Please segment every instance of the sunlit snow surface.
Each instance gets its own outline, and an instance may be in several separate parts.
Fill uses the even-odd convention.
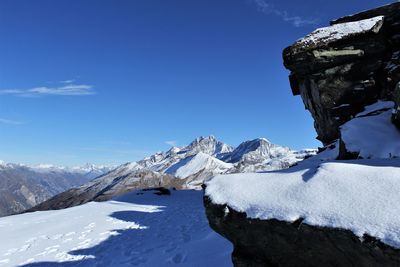
[[[302,217],[305,223],[312,225],[340,228],[350,230],[361,237],[365,234],[378,238],[383,242],[400,249],[400,140],[400,132],[391,122],[390,114],[394,103],[381,101],[367,107],[352,120],[341,127],[342,137],[348,150],[360,152],[361,156],[368,159],[351,160],[343,161],[334,160],[338,154],[338,145],[300,163],[296,166],[285,170],[262,173],[222,175],[216,177],[208,183],[206,194],[217,204],[226,204],[238,211],[246,213],[248,217],[263,219],[276,219],[286,221],[294,221]]]
[[[348,151],[359,153],[359,156],[363,158],[385,158],[400,157],[400,131],[396,126],[391,123],[392,108],[394,107],[394,103],[389,101],[380,101],[367,107],[365,111],[360,113],[352,120],[348,122],[341,127],[341,135]]]
[[[297,41],[294,45],[298,47],[297,50],[306,50],[310,47],[316,45],[328,44],[329,43],[350,37],[366,33],[367,32],[372,31],[376,33],[379,32],[384,20],[384,16],[379,16],[370,18],[358,21],[354,21],[345,23],[335,24],[334,25],[317,29],[303,38]]]
[[[209,228],[202,202],[202,192],[196,191],[173,191],[171,196],[159,196],[151,192],[143,192],[143,196],[134,192],[107,202],[97,203],[90,203],[80,206],[64,210],[39,212],[0,218],[0,266],[157,266],[231,266],[231,256],[232,248],[231,244]]]

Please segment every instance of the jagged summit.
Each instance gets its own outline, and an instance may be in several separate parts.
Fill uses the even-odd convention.
[[[264,138],[259,138],[252,140],[241,143],[233,152],[226,155],[221,160],[232,163],[240,163],[249,165],[253,164],[257,164],[270,159],[277,158],[290,154],[292,151],[288,148],[273,144],[268,140]]]
[[[201,152],[202,152],[209,155],[217,156],[222,153],[225,153],[233,151],[233,147],[230,146],[218,140],[215,136],[211,135],[210,136],[204,137],[198,137],[187,146],[182,149],[182,151],[185,151],[190,153],[191,154],[195,154]]]

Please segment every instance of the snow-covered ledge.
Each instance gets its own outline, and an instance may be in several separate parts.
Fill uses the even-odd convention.
[[[336,41],[346,39],[352,37],[358,36],[369,32],[375,34],[379,32],[383,24],[384,20],[384,16],[377,16],[375,17],[366,19],[358,21],[343,23],[317,29],[308,35],[303,38],[298,40],[292,47],[291,52],[294,54],[305,51],[314,49],[321,46],[329,44]]]
[[[390,103],[380,102],[369,107],[355,119],[350,122],[341,129],[346,132],[345,137],[351,141],[350,147],[356,147],[361,144],[365,147],[365,153],[374,152],[379,158],[344,161],[333,160],[337,154],[337,147],[332,150],[328,150],[314,157],[304,161],[299,165],[286,170],[262,173],[223,175],[218,176],[207,183],[206,194],[214,204],[227,205],[236,211],[246,213],[248,218],[265,220],[272,219],[293,222],[301,218],[307,225],[344,229],[349,230],[361,238],[366,234],[376,238],[386,244],[395,248],[400,248],[400,158],[388,158],[397,154],[393,151],[386,153],[390,148],[395,149],[400,147],[400,132],[391,125],[389,111],[381,111],[391,107]],[[372,127],[371,132],[375,129],[371,123],[377,123],[381,129],[375,139],[367,131],[366,127]],[[383,149],[385,153],[379,153],[379,147]],[[354,128],[360,127],[361,132]],[[353,136],[357,133],[358,139]]]

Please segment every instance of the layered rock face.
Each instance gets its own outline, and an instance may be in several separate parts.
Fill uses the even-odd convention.
[[[301,95],[306,108],[310,111],[315,121],[315,127],[318,134],[317,138],[327,145],[340,137],[339,127],[363,110],[364,106],[371,104],[380,99],[385,100],[396,100],[396,85],[400,80],[400,2],[332,21],[330,27],[318,29],[284,50],[283,55],[285,67],[291,71],[290,82],[294,95]],[[399,117],[395,114],[394,118],[396,123]]]

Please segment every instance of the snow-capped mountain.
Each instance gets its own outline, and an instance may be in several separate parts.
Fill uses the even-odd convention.
[[[41,164],[30,166],[26,166],[36,171],[40,172],[44,172],[75,173],[80,174],[88,178],[89,179],[93,179],[116,168],[118,166],[93,165],[95,164],[86,163],[85,165],[79,166],[69,167],[61,166],[57,166],[49,164]],[[25,165],[21,165],[19,166],[23,166]]]
[[[210,178],[216,174],[238,172],[263,171],[287,168],[295,164],[310,155],[314,155],[316,151],[312,149],[299,151],[294,151],[286,147],[274,144],[263,138],[247,141],[239,145],[236,149],[218,140],[213,136],[197,138],[187,146],[183,147],[172,147],[168,152],[159,152],[151,156],[140,161],[124,164],[118,168],[124,173],[128,173],[140,170],[148,170],[172,175],[182,179],[190,178],[192,176],[196,175],[200,183]]]
[[[262,138],[242,143],[236,149],[218,140],[213,136],[197,138],[187,146],[181,147],[173,147],[166,152],[159,152],[140,161],[126,163],[78,188],[71,189],[39,205],[32,210],[60,209],[74,206],[91,201],[109,200],[114,196],[123,194],[133,190],[151,187],[173,187],[185,189],[199,189],[204,182],[219,174],[275,170],[287,168],[309,156],[316,154],[316,150],[293,151],[288,148],[273,144],[267,140]]]
[[[6,163],[1,160],[0,165],[0,216],[3,216],[20,212],[26,209],[33,207],[57,194],[74,187],[79,186],[104,173],[110,171],[113,167],[98,167],[94,165],[87,165],[80,167],[68,168],[70,167],[59,167],[47,164],[43,164],[32,166],[22,165],[24,164]]]

